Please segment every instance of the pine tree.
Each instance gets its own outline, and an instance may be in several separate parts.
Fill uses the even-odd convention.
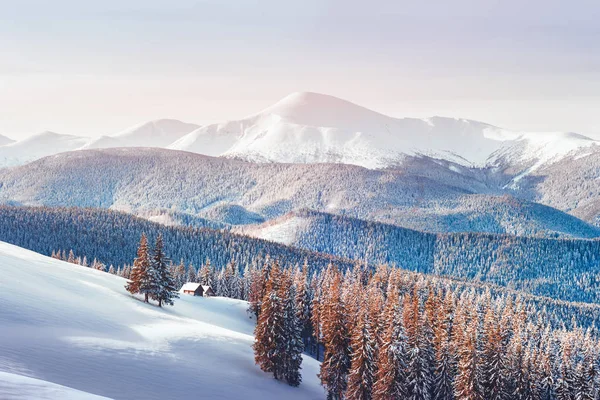
[[[447,295],[439,313],[435,316],[436,322],[433,327],[434,332],[435,369],[433,387],[434,400],[452,400],[454,397],[453,385],[454,369],[454,361],[451,349],[450,331],[452,316],[452,297]]]
[[[341,273],[331,265],[328,269],[330,271],[331,283],[328,289],[328,295],[324,300],[321,311],[323,341],[325,348],[324,362],[321,365],[320,378],[327,391],[327,399],[334,400],[342,399],[346,390],[347,382],[347,376],[350,365],[349,346],[349,334],[347,331],[347,318],[342,300],[342,290]]]
[[[296,293],[295,286],[291,283],[291,279],[287,278],[287,285],[282,285],[280,297],[284,299],[283,319],[284,323],[284,377],[288,384],[292,386],[298,386],[302,380],[300,372],[302,360],[302,353],[304,349],[302,338],[302,327],[298,315],[298,311],[296,307]]]
[[[75,256],[73,250],[70,250],[69,253],[68,257],[66,261],[70,263],[75,263]]]
[[[407,362],[408,380],[408,399],[415,400],[429,400],[431,397],[431,389],[433,382],[433,356],[429,335],[430,327],[425,325],[426,319],[421,317],[419,297],[416,288],[413,294],[405,296],[405,302],[403,309],[404,324],[406,328],[408,356]]]
[[[174,267],[172,274],[176,288],[179,289],[184,285],[187,277],[185,265],[183,259],[182,259],[178,265]]]
[[[197,281],[202,284],[200,285],[213,287],[214,285],[213,273],[210,261],[208,258],[205,263],[200,269],[198,273],[199,280]]]
[[[262,301],[261,311],[254,332],[254,360],[264,372],[272,372],[276,380],[281,378],[286,374],[283,370],[283,355],[282,348],[285,346],[283,342],[283,312],[282,301],[279,295],[282,275],[276,262],[275,262],[269,279],[266,284],[265,295]]]
[[[167,264],[168,259],[163,252],[163,241],[162,236],[160,233],[156,240],[155,246],[153,250],[153,255],[150,268],[151,272],[150,276],[152,276],[155,281],[153,285],[154,289],[152,293],[152,299],[158,302],[158,306],[162,308],[162,304],[173,305],[174,303],[174,299],[179,297],[175,287],[175,283]]]
[[[503,384],[505,371],[505,361],[504,350],[502,344],[502,334],[500,330],[500,326],[493,309],[488,307],[483,324],[483,351],[481,363],[482,381],[482,389],[488,400],[502,400],[510,398]]]
[[[375,372],[375,356],[377,344],[376,333],[371,324],[368,306],[363,302],[362,306],[355,320],[356,328],[353,332],[351,343],[352,354],[351,355],[351,364],[348,376],[348,385],[346,395],[346,399],[363,400],[367,400],[371,399]]]
[[[197,272],[195,268],[192,264],[190,264],[188,265],[187,274],[187,282],[196,282],[197,280]]]
[[[384,319],[387,323],[386,328],[383,335],[382,344],[379,350],[377,360],[378,369],[373,389],[373,400],[402,400],[408,398],[408,384],[406,370],[407,354],[406,345],[407,339],[403,324],[402,310],[399,303],[398,292],[395,286],[388,294],[384,314]]]
[[[142,234],[136,257],[131,271],[130,280],[125,287],[127,291],[133,294],[138,293],[144,294],[144,300],[146,303],[153,288],[153,282],[149,276],[150,260],[148,249],[148,244],[146,235]]]
[[[469,317],[465,309],[459,309],[460,315],[455,331],[457,335],[455,342],[457,349],[458,364],[457,373],[455,380],[455,395],[457,400],[482,400],[478,367],[479,365],[477,345],[477,319],[473,316]]]
[[[249,296],[249,310],[254,313],[257,319],[257,321],[259,317],[262,309],[262,302],[265,296],[266,290],[266,286],[269,279],[269,273],[270,267],[266,263],[262,269],[254,269],[252,273],[251,280],[251,286]]]

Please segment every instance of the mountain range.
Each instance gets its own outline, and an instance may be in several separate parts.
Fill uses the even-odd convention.
[[[238,158],[255,162],[316,163],[340,163],[357,165],[373,169],[402,165],[407,156],[426,156],[469,167],[509,170],[513,175],[521,177],[544,166],[561,160],[570,155],[597,151],[597,141],[579,134],[566,132],[530,132],[512,131],[481,122],[457,118],[435,117],[423,119],[390,117],[333,96],[308,92],[292,93],[259,113],[240,119],[202,126],[166,119],[153,121],[135,126],[116,134],[92,139],[45,132],[12,144],[0,144],[0,165],[18,165],[45,156],[77,149],[124,147],[157,147],[188,151],[211,156]],[[33,152],[23,150],[26,148],[40,149]]]

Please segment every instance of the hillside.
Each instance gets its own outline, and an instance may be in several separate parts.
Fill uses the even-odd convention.
[[[163,235],[165,243],[165,250],[176,264],[181,260],[199,267],[208,259],[216,268],[221,268],[232,262],[242,268],[254,262],[260,262],[268,256],[275,259],[283,259],[292,264],[301,264],[306,260],[312,268],[317,270],[326,267],[329,263],[334,262],[341,267],[351,266],[350,262],[325,254],[319,254],[263,240],[206,228],[199,229],[190,227],[168,226],[136,217],[125,213],[99,209],[61,208],[23,208],[1,206],[0,211],[0,241],[11,243],[49,256],[55,250],[72,250],[79,256],[87,256],[90,261],[97,258],[107,265],[121,266],[125,264],[131,264],[135,255],[140,236],[145,233],[151,238],[155,238],[159,233]]]
[[[248,318],[246,302],[222,298],[199,298],[184,296],[172,307],[160,309],[131,297],[124,289],[125,280],[109,274],[55,260],[5,243],[0,243],[0,287],[0,337],[0,398],[5,398],[1,391],[6,385],[2,380],[3,372],[12,372],[114,399],[152,399],[183,398],[195,393],[207,398],[229,398],[264,399],[267,392],[270,398],[308,399],[324,398],[324,393],[317,380],[318,362],[306,357],[303,364],[303,384],[297,389],[277,382],[254,365],[252,348],[254,321]]]
[[[307,211],[301,211],[261,225],[235,228],[238,232],[314,251],[351,259],[366,260],[371,263],[386,263],[410,270],[426,273],[492,283],[535,294],[574,301],[598,302],[600,298],[600,287],[597,283],[596,275],[600,264],[600,240],[549,239],[503,235],[468,233],[431,234],[390,225],[341,216]]]
[[[237,225],[258,223],[306,208],[388,223],[429,232],[461,232],[468,231],[536,236],[589,238],[599,236],[597,228],[555,209],[505,196],[498,196],[502,191],[493,189],[495,182],[466,168],[449,169],[447,164],[428,158],[411,158],[399,169],[371,170],[352,165],[330,164],[258,164],[168,150],[135,148],[78,151],[50,157],[16,168],[0,170],[0,202],[5,204],[92,207],[108,208],[125,211],[149,218],[170,214],[162,220],[172,223],[180,222],[204,226],[217,226],[221,223]]]
[[[165,250],[176,263],[181,259],[198,267],[205,263],[207,257],[216,268],[222,268],[232,261],[242,270],[248,265],[262,265],[267,257],[282,260],[288,265],[302,265],[306,259],[311,271],[319,271],[331,263],[342,269],[349,268],[365,259],[373,266],[378,263],[388,263],[407,270],[495,284],[534,294],[569,301],[600,302],[600,284],[596,277],[600,262],[600,240],[548,239],[471,233],[457,234],[430,234],[389,225],[325,214],[308,213],[309,226],[294,244],[304,249],[206,228],[200,229],[166,226],[122,213],[98,209],[81,209],[0,207],[0,240],[24,247],[48,255],[57,250],[73,250],[77,256],[87,256],[90,261],[94,258],[116,267],[132,263],[140,236],[144,231],[151,239],[162,233],[165,243]]]
[[[88,393],[38,379],[16,374],[4,372],[0,372],[0,398],[7,400],[36,399],[39,400],[108,400],[107,397],[93,395]]]

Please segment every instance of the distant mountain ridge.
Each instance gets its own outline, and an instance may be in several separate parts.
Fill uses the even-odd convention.
[[[421,156],[447,161],[460,166],[506,170],[514,176],[523,176],[543,166],[557,162],[570,155],[598,150],[597,141],[575,133],[553,132],[543,133],[512,131],[476,121],[455,118],[437,117],[423,119],[390,117],[333,96],[309,92],[296,92],[260,112],[245,118],[202,126],[169,119],[153,121],[135,126],[117,134],[93,139],[78,138],[79,146],[64,143],[65,138],[57,138],[55,143],[36,144],[31,138],[27,139],[30,146],[44,147],[44,151],[32,154],[15,151],[23,141],[13,143],[16,147],[9,149],[0,143],[0,166],[19,165],[46,156],[77,149],[128,147],[157,147],[188,151],[211,156],[237,158],[252,162],[319,163],[339,163],[357,165],[373,169],[393,167],[404,164],[406,157]],[[3,157],[3,153],[10,153],[10,157]]]
[[[166,147],[184,135],[198,128],[198,125],[171,119],[161,119],[137,125],[127,129],[113,136],[104,136],[91,140],[82,149],[108,148],[121,147]]]
[[[0,146],[3,146],[14,142],[14,140],[2,135],[0,135]]]
[[[301,92],[290,95],[259,113],[243,119],[204,126],[188,134],[168,147],[172,149],[183,150],[214,156],[233,157],[255,162],[325,163],[341,163],[358,165],[370,168],[383,168],[401,164],[405,156],[424,155],[468,166],[484,167],[488,166],[506,167],[497,162],[510,160],[511,164],[524,165],[531,162],[544,163],[556,160],[575,150],[596,145],[596,141],[581,135],[568,133],[536,133],[511,131],[480,122],[463,119],[436,117],[424,119],[390,117],[335,97],[316,93]]]

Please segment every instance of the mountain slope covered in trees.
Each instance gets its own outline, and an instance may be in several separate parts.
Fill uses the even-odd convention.
[[[595,302],[600,300],[600,240],[553,239],[470,233],[435,234],[406,229],[401,227],[311,211],[302,211],[259,226],[245,226],[237,231],[310,250],[352,259],[365,260],[372,264],[387,263],[411,270],[488,282],[557,298]]]
[[[350,261],[324,254],[320,254],[271,242],[207,228],[167,226],[120,212],[98,209],[27,207],[13,207],[1,206],[0,211],[0,240],[13,244],[50,256],[54,251],[63,250],[67,253],[72,249],[77,256],[86,256],[90,262],[95,258],[107,265],[112,264],[116,267],[131,263],[135,254],[140,237],[145,232],[152,243],[159,234],[163,235],[166,252],[175,264],[181,260],[199,267],[208,260],[219,269],[231,262],[241,268],[255,261],[269,256],[273,258],[284,258],[290,262],[302,264],[306,259],[313,269],[321,269],[333,261],[343,267],[351,265]]]
[[[320,270],[331,263],[343,269],[364,261],[366,256],[371,265],[386,262],[407,270],[493,283],[535,294],[571,301],[600,302],[600,240],[586,240],[526,238],[504,235],[472,234],[431,234],[324,214],[317,215],[327,223],[327,234],[323,235],[318,231],[326,225],[315,224],[315,235],[307,234],[302,245],[323,254],[284,245],[206,228],[168,227],[123,213],[98,209],[81,209],[0,207],[0,240],[12,243],[48,255],[57,250],[74,251],[77,256],[86,256],[90,261],[94,258],[117,267],[131,262],[140,236],[144,231],[153,241],[160,232],[164,237],[166,253],[177,263],[180,259],[199,268],[207,259],[220,269],[232,261],[240,270],[249,265],[263,262],[267,255],[275,259],[286,259],[287,263],[302,265],[306,259],[312,270]]]
[[[255,164],[168,150],[135,148],[81,151],[46,158],[21,167],[0,170],[0,202],[7,204],[113,208],[148,217],[170,214],[166,222],[212,226],[207,222],[203,223],[199,218],[235,225],[261,222],[304,208],[341,214],[434,232],[474,231],[538,236],[599,237],[599,230],[587,223],[553,208],[513,198],[493,188],[499,184],[494,177],[479,176],[473,169],[456,166],[456,170],[449,169],[449,165],[426,157],[407,159],[401,169],[370,170],[355,166],[336,164]]]

